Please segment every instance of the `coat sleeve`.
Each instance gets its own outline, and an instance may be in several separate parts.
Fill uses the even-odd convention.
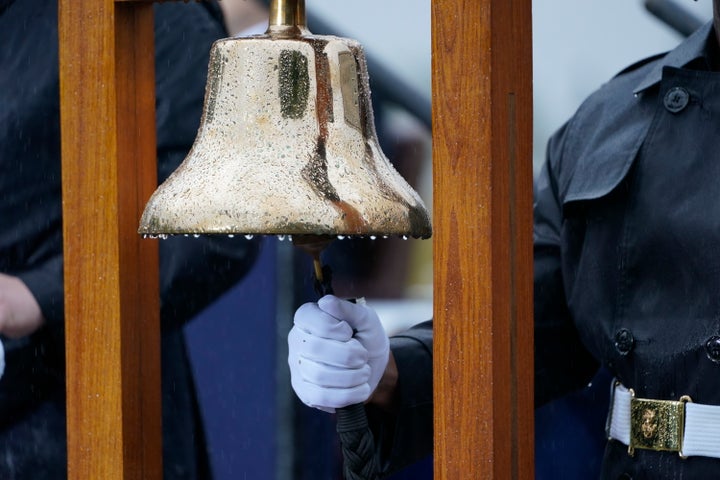
[[[399,335],[391,338],[391,350],[396,361],[399,375],[398,386],[399,392],[396,413],[391,415],[368,406],[368,417],[375,436],[378,462],[382,476],[386,476],[402,468],[420,460],[432,454],[433,442],[432,339],[432,320],[420,324]]]
[[[547,159],[535,183],[534,200],[534,278],[535,362],[535,401],[536,407],[586,385],[598,368],[598,364],[583,346],[567,305],[562,272],[562,208],[558,196],[557,182],[553,174],[553,167],[561,157],[564,133],[567,126],[553,136],[548,144]]]
[[[56,254],[33,268],[22,272],[18,274],[18,278],[24,282],[35,298],[42,312],[46,322],[51,325],[62,322],[64,315],[63,268],[63,259],[61,254]]]

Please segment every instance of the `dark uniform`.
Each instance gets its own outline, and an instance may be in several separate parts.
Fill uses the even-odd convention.
[[[3,339],[6,349],[6,373],[0,381],[0,479],[62,479],[66,474],[63,302],[57,14],[57,0],[0,0],[0,272],[23,279],[38,302],[48,324],[31,336],[17,340]],[[160,243],[163,397],[163,430],[165,479],[210,479],[203,437],[182,330],[183,324],[236,282],[250,268],[257,252],[257,243],[232,238],[174,238]],[[217,4],[169,3],[155,6],[158,155],[159,178],[164,179],[179,165],[194,141],[201,114],[211,42],[226,35]],[[103,119],[86,119],[93,123]]]
[[[640,62],[615,77],[587,99],[572,118],[550,139],[546,164],[536,184],[535,231],[536,399],[539,404],[584,386],[602,364],[626,387],[634,389],[637,398],[674,401],[687,394],[696,404],[720,406],[720,180],[720,72],[711,71],[719,58],[713,25],[708,23],[672,52]],[[677,452],[636,449],[633,457],[621,440],[608,441],[601,478],[663,479],[720,477],[720,459],[703,456],[680,457]],[[417,401],[428,402],[429,369],[421,379],[412,363],[431,359],[428,326],[420,327],[414,346],[394,349],[400,373],[401,412],[417,412]],[[383,425],[385,435],[404,440],[404,430],[417,431],[418,425],[406,426],[402,414],[398,425]],[[403,451],[397,443],[384,465],[411,460],[420,452]],[[708,432],[709,449],[720,452],[720,444],[712,445],[715,432]],[[430,431],[429,419],[408,417]]]

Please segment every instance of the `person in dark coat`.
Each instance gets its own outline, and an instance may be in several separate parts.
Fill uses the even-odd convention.
[[[672,51],[629,66],[591,95],[549,142],[546,163],[535,185],[534,248],[536,401],[538,405],[585,386],[601,365],[613,375],[612,393],[601,479],[716,478],[720,476],[720,259],[717,253],[720,242],[720,161],[720,0],[714,0],[714,18]],[[325,411],[367,400],[384,473],[432,452],[432,324],[427,322],[390,341],[390,355],[379,349],[380,322],[369,308],[326,297],[298,309],[289,339],[292,384],[301,401]]]
[[[66,477],[66,460],[62,253],[57,0],[0,0],[0,338],[4,344],[6,367],[0,382],[0,478],[6,480],[25,479],[58,480]],[[239,280],[252,265],[258,250],[257,242],[215,237],[173,238],[160,242],[160,271],[162,342],[163,461],[166,479],[211,479],[203,431],[182,330],[184,324]],[[227,36],[217,3],[185,3],[155,4],[158,172],[162,181],[181,163],[194,140],[201,117],[210,47],[214,40]]]

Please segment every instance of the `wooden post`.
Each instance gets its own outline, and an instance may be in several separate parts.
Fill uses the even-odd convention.
[[[531,0],[433,0],[432,5],[432,35],[434,222],[434,331],[435,479],[533,479],[533,457],[532,218],[532,89]]]
[[[68,468],[69,479],[162,479],[159,332],[158,255],[156,242],[143,241],[136,232],[141,210],[156,186],[153,21],[152,3],[117,3],[112,0],[59,0],[59,38],[62,139],[62,169],[66,328]]]

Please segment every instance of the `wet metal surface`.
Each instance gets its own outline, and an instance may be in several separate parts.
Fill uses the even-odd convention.
[[[226,234],[296,234],[430,237],[431,232],[429,216],[421,199],[392,166],[380,149],[375,131],[365,59],[362,48],[356,41],[332,36],[301,35],[296,38],[275,38],[269,35],[224,39],[215,43],[211,56],[204,114],[193,149],[178,170],[156,191],[143,214],[139,232],[145,234],[211,233]]]

